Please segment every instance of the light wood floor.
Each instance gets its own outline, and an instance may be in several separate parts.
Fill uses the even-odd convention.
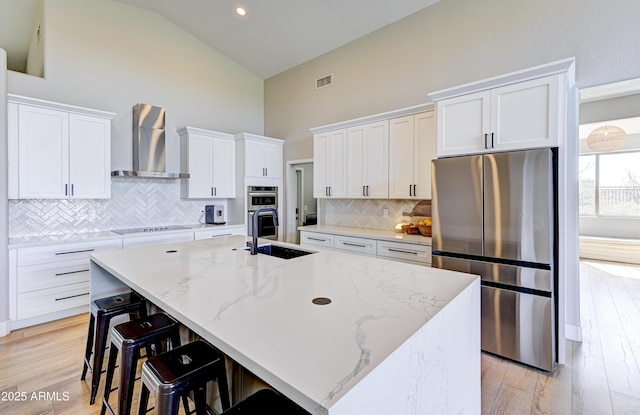
[[[568,341],[566,363],[552,375],[487,354],[482,354],[482,414],[588,414],[601,415],[640,414],[640,267],[594,262],[581,262],[581,303],[583,343]],[[99,414],[100,402],[90,406],[88,383],[80,381],[88,318],[87,314],[15,331],[8,336],[0,338],[0,415],[63,414]],[[13,392],[26,392],[26,401],[6,402]],[[38,392],[49,392],[49,396],[39,396]]]

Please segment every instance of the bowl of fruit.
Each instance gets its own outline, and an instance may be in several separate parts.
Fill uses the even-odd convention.
[[[402,230],[407,234],[418,234],[419,232],[418,225],[411,223],[407,224],[402,225]]]
[[[432,220],[429,216],[427,218],[423,220],[418,222],[418,228],[420,233],[425,236],[432,236]]]

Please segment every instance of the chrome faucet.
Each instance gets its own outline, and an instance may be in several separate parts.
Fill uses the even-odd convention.
[[[258,241],[257,243],[258,235],[258,217],[260,213],[265,212],[273,212],[274,216],[274,225],[277,226],[279,225],[278,218],[278,214],[276,209],[272,208],[261,208],[253,211],[252,229],[252,242],[247,242],[247,246],[250,247],[250,255],[257,255],[258,251]]]

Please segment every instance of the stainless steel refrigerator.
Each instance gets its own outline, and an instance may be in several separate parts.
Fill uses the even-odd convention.
[[[557,156],[555,148],[530,150],[437,159],[432,162],[432,214],[433,218],[432,239],[432,263],[435,267],[481,275],[481,344],[483,350],[549,371],[553,370],[556,360],[556,300],[555,296],[557,253]]]

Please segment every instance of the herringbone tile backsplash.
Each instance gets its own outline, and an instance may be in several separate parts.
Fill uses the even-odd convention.
[[[150,226],[185,225],[197,224],[205,205],[213,201],[180,199],[180,181],[148,178],[127,179],[113,177],[112,182],[112,198],[105,200],[9,200],[9,238],[17,238],[50,235],[81,233]],[[348,200],[320,200],[324,205],[324,224],[375,229],[392,230],[397,223],[410,220],[402,216],[402,212],[410,212],[418,201],[412,200]],[[383,213],[384,208],[389,209],[389,216],[384,218]],[[214,203],[226,205],[226,201],[220,200]]]
[[[193,201],[180,198],[180,180],[174,180],[143,178],[130,179],[113,177],[112,182],[112,198],[105,200],[9,200],[9,237],[14,238],[47,235],[95,232],[117,229],[151,226],[176,225],[190,225],[197,224],[205,205],[213,203],[202,200]]]
[[[330,225],[358,227],[363,228],[372,229],[393,230],[396,224],[402,222],[408,222],[411,218],[402,216],[402,212],[411,212],[413,208],[419,201],[415,200],[387,200],[381,199],[377,200],[345,199],[327,199],[320,203],[325,203],[324,209],[325,213],[325,224]],[[385,208],[389,210],[388,217],[383,217],[383,211]]]

